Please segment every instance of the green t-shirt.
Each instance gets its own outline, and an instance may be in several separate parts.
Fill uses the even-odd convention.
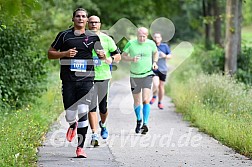
[[[149,75],[153,74],[152,67],[152,60],[153,52],[154,54],[157,50],[156,44],[151,40],[147,39],[144,43],[139,43],[138,40],[130,40],[126,45],[123,50],[124,52],[128,53],[130,57],[140,56],[140,59],[136,62],[131,62],[130,67],[130,77],[136,78],[140,78],[145,77]]]
[[[106,64],[104,60],[99,60],[97,55],[93,50],[93,56],[95,64],[95,79],[93,80],[102,80],[111,79],[112,77],[110,69],[110,65]],[[99,36],[101,43],[101,44],[103,48],[106,53],[106,57],[110,57],[110,53],[116,50],[117,48],[116,44],[115,43],[112,38],[107,35],[103,33],[100,33]]]

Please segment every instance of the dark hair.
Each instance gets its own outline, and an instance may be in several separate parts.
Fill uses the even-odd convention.
[[[74,10],[73,14],[73,18],[74,18],[77,11],[84,11],[86,14],[88,18],[88,12],[83,8],[78,8]]]

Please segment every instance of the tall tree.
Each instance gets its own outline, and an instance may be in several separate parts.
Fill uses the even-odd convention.
[[[218,0],[214,0],[212,1],[213,5],[213,9],[214,21],[214,43],[220,46],[222,46],[222,43],[221,38],[222,40],[221,36],[222,38],[221,31],[221,26],[220,11],[219,2]]]
[[[240,29],[240,25],[239,12],[240,14],[239,8],[241,11],[241,7],[238,7],[241,5],[242,1],[240,0],[227,0],[226,3],[226,36],[225,43],[226,41],[225,50],[225,73],[231,75],[235,73],[237,69],[237,60],[238,48],[239,48],[241,44],[239,40],[241,33]]]
[[[238,57],[241,53],[241,39],[242,41],[241,37],[242,39],[241,34],[242,25],[241,27],[242,24],[241,23],[243,22],[242,9],[242,0],[238,0],[240,1],[238,4],[238,23],[239,23],[237,28],[238,30],[238,35],[237,33],[238,37],[238,42],[237,51]]]
[[[212,14],[211,10],[212,8],[212,4],[210,0],[203,0],[202,3],[203,10],[203,14],[205,26],[205,47],[208,49],[210,49],[211,43],[211,18]]]

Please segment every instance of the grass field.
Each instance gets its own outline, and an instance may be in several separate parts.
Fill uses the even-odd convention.
[[[195,62],[195,58],[199,59],[199,57],[188,56],[186,50],[180,52],[185,53],[184,58],[182,54],[177,58],[175,54],[173,58],[179,60],[173,60],[174,64],[180,64],[170,75],[166,87],[167,94],[172,97],[177,109],[176,111],[183,113],[185,119],[191,122],[191,125],[198,127],[202,131],[212,136],[224,144],[232,148],[238,152],[248,157],[252,158],[252,128],[251,124],[252,120],[252,105],[251,101],[252,97],[252,88],[236,81],[232,78],[227,77],[220,74],[209,75],[203,74],[199,65]],[[250,28],[246,29],[245,33],[246,38],[250,38]],[[181,65],[180,63],[182,59],[183,63]],[[203,50],[201,54],[205,54]]]
[[[48,89],[42,96],[37,99],[35,103],[32,103],[26,106],[21,109],[14,111],[10,111],[3,115],[0,115],[1,122],[0,123],[1,130],[0,137],[0,166],[36,166],[37,156],[37,148],[42,144],[44,136],[48,130],[50,126],[58,116],[63,110],[62,105],[61,95],[61,91],[58,73],[52,73],[48,79],[47,85]]]
[[[247,26],[242,29],[242,40],[243,44],[245,44],[250,47],[252,47],[252,25],[248,26]]]

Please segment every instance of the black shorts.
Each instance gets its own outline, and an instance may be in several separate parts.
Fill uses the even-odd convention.
[[[157,76],[158,76],[160,80],[165,82],[166,80],[166,76],[167,76],[165,72],[161,72],[158,70],[153,70],[153,71],[156,77]]]
[[[93,92],[93,81],[79,81],[75,82],[69,81],[62,81],[62,92],[64,107],[65,110],[69,109],[72,110],[77,110],[78,105],[83,104],[90,105],[91,103],[92,96]]]
[[[152,83],[152,81],[153,75],[148,75],[150,76],[147,76],[143,78],[130,78],[131,90],[133,94],[135,94],[140,93],[142,88],[147,88],[151,89]]]
[[[97,101],[98,99],[99,107],[99,111],[104,114],[107,112],[107,102],[108,98],[109,82],[110,81],[109,79],[107,80],[95,81],[94,84],[94,91],[92,100],[90,110],[91,112],[95,112],[97,109]]]

